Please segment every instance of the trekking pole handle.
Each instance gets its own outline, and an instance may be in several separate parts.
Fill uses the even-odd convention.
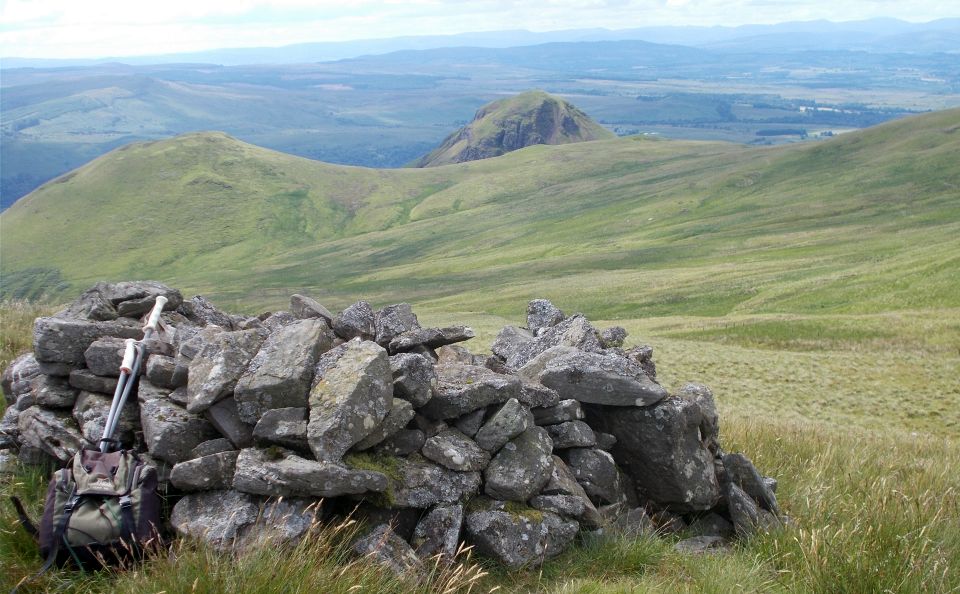
[[[149,330],[151,334],[156,331],[158,321],[164,306],[167,303],[168,299],[161,295],[156,298],[155,304],[151,312],[147,322],[143,328],[144,334]]]
[[[135,356],[135,340],[131,338],[132,339],[126,339],[125,344],[126,342],[125,350],[120,368],[120,371],[131,375]]]

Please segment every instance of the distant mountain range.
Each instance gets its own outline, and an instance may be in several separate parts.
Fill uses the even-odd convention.
[[[337,42],[302,43],[279,47],[234,48],[143,56],[119,56],[96,59],[37,59],[12,56],[2,58],[2,68],[76,66],[118,62],[134,65],[173,63],[201,63],[225,65],[284,64],[330,61],[366,55],[376,55],[405,50],[421,50],[454,47],[504,48],[558,42],[641,40],[654,43],[731,49],[742,48],[794,51],[798,49],[835,49],[882,52],[921,51],[960,52],[960,18],[940,19],[924,23],[912,23],[896,19],[878,18],[860,21],[834,22],[823,20],[731,27],[709,27],[679,26],[620,29],[579,29],[544,32],[521,30],[467,33],[451,35],[417,36]]]

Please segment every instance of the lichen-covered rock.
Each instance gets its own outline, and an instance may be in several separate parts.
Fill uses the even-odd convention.
[[[731,482],[725,486],[725,495],[728,511],[737,536],[748,537],[756,533],[769,531],[781,526],[778,518],[770,512],[761,508],[757,504],[743,489]]]
[[[382,473],[355,469],[332,462],[319,462],[303,458],[288,450],[274,446],[268,449],[248,448],[241,451],[237,459],[233,485],[238,491],[265,496],[285,496],[334,497],[342,495],[384,491],[387,486],[387,479]]]
[[[582,315],[577,314],[564,320],[555,326],[544,329],[538,336],[532,337],[527,333],[508,326],[501,331],[491,348],[494,354],[503,360],[509,369],[519,369],[546,350],[558,346],[569,346],[581,351],[596,352],[602,350],[596,331]]]
[[[434,349],[447,345],[465,341],[475,337],[475,334],[471,328],[462,325],[440,328],[417,328],[403,332],[389,341],[388,350],[392,353],[409,351],[418,347],[423,347]]]
[[[432,419],[453,419],[491,404],[500,403],[519,396],[521,383],[517,378],[497,373],[485,368],[470,365],[449,364],[437,366],[438,384],[436,395],[419,411]]]
[[[310,297],[298,294],[293,294],[290,299],[290,310],[294,317],[301,319],[320,318],[329,325],[333,322],[334,316],[329,310],[317,301]]]
[[[539,374],[539,382],[557,391],[561,398],[575,399],[581,402],[618,406],[649,406],[667,397],[668,391],[650,379],[639,365],[628,359],[615,354],[569,351],[551,359]]]
[[[599,335],[601,346],[606,349],[621,347],[628,334],[626,330],[619,326],[616,326],[602,330]]]
[[[477,445],[489,452],[494,453],[498,451],[508,442],[525,431],[534,424],[534,418],[532,413],[516,399],[512,398],[491,415],[490,419],[480,428],[475,437]]]
[[[119,368],[125,351],[126,340],[112,337],[104,337],[96,340],[86,349],[84,356],[86,367],[93,373],[100,376],[119,377],[120,372]]]
[[[336,335],[346,340],[357,338],[364,340],[373,340],[376,334],[375,321],[375,314],[367,301],[358,301],[344,310],[334,318],[332,327]]]
[[[521,391],[518,400],[529,408],[542,407],[552,407],[557,405],[560,401],[560,397],[556,391],[541,384],[528,381],[521,378]]]
[[[190,459],[200,458],[206,456],[235,450],[234,444],[225,438],[217,438],[200,443],[190,451]]]
[[[562,457],[580,484],[588,495],[597,500],[607,503],[614,503],[625,500],[626,496],[617,465],[610,453],[596,448],[572,448],[563,451]]]
[[[466,472],[483,470],[490,461],[490,454],[478,446],[478,444],[455,429],[447,429],[426,440],[421,452],[425,457],[452,470]]]
[[[714,454],[719,453],[719,419],[713,394],[709,387],[695,383],[686,383],[678,392],[677,397],[694,401],[700,408],[702,415],[700,427],[702,443]]]
[[[414,418],[415,412],[412,404],[408,401],[398,398],[393,398],[391,408],[382,422],[368,435],[351,448],[356,451],[362,451],[374,447],[386,439],[402,429]]]
[[[528,330],[535,336],[542,330],[555,326],[564,320],[564,316],[563,312],[547,299],[535,299],[528,302],[526,318]]]
[[[539,427],[534,426],[529,428],[501,448],[488,465],[484,474],[485,484],[484,488],[487,495],[495,499],[517,501],[526,501],[541,490],[549,481],[553,465],[552,454],[553,445],[546,431]]]
[[[361,463],[366,467],[380,469],[388,477],[388,486],[382,499],[383,507],[392,508],[414,508],[425,509],[438,504],[456,503],[467,500],[478,492],[481,480],[479,472],[462,472],[454,471],[417,456],[412,456],[408,458],[379,456],[375,457],[363,453],[349,456],[348,463],[355,465]]]
[[[390,357],[390,364],[393,377],[394,395],[408,400],[416,407],[420,407],[426,404],[433,396],[437,382],[437,378],[433,364],[428,358],[418,354],[408,353],[401,353]]]
[[[186,300],[176,309],[190,321],[198,326],[216,326],[227,331],[232,331],[236,329],[234,319],[228,314],[218,309],[204,297],[198,295]]]
[[[473,439],[483,424],[487,411],[484,407],[475,411],[463,415],[454,421],[454,426],[465,435]]]
[[[87,441],[98,446],[103,434],[107,418],[111,407],[112,397],[101,394],[89,392],[80,392],[72,411],[73,416],[80,428],[82,434]],[[135,433],[139,428],[140,411],[136,401],[129,397],[124,407],[120,412],[114,436],[126,448],[132,447],[134,443]]]
[[[320,318],[309,318],[297,321],[274,332],[266,339],[237,382],[234,391],[240,417],[247,423],[254,425],[266,410],[277,408],[306,407],[315,366],[319,355],[332,347],[334,338],[325,321]]]
[[[573,540],[579,530],[579,524],[573,520],[566,520],[551,512],[528,508],[508,511],[501,503],[491,502],[486,505],[479,503],[473,505],[465,519],[467,538],[479,553],[492,558],[513,569],[554,557],[563,551]]]
[[[584,412],[579,401],[572,399],[561,400],[556,406],[531,409],[536,424],[541,426],[557,424],[582,419],[584,418]]]
[[[0,450],[4,450],[15,449],[18,444],[19,433],[18,419],[21,411],[16,406],[8,406],[0,419]]]
[[[402,576],[406,574],[420,574],[423,570],[423,565],[420,559],[407,542],[393,532],[389,525],[383,523],[355,541],[352,548],[353,552],[389,569],[398,576]]]
[[[779,510],[775,494],[767,485],[764,480],[750,460],[741,453],[725,454],[722,459],[727,480],[738,486],[765,509],[777,515]]]
[[[62,463],[66,463],[81,449],[92,445],[84,439],[75,421],[69,411],[55,411],[42,408],[38,406],[32,406],[18,414],[18,426],[20,443],[40,450],[53,457]]]
[[[253,426],[246,423],[240,418],[234,398],[228,397],[217,402],[207,409],[204,416],[219,433],[227,438],[238,448],[253,446]]]
[[[31,381],[32,394],[34,402],[38,405],[48,408],[60,409],[73,407],[79,394],[78,390],[69,385],[69,381],[63,378],[45,375],[39,375]]]
[[[386,350],[374,343],[366,341],[351,341],[345,345],[344,352],[313,389],[309,398],[310,416],[307,435],[310,447],[318,461],[338,462],[348,450],[373,432],[384,419],[392,407],[393,379]]]
[[[690,400],[670,397],[651,407],[597,407],[589,409],[587,419],[591,426],[614,435],[618,440],[612,451],[613,456],[633,480],[640,496],[679,512],[703,511],[712,508],[718,501],[720,493],[713,462],[713,456],[700,440],[700,428],[703,418],[699,405]]]
[[[149,381],[155,385],[166,388],[174,389],[180,386],[182,381],[177,372],[177,367],[176,358],[159,354],[151,354],[146,361],[145,371],[145,375]]]
[[[253,496],[232,490],[208,491],[186,495],[177,502],[171,513],[170,521],[178,534],[199,539],[218,549],[227,549],[240,544],[250,528],[257,521],[260,511],[259,500]]]
[[[550,479],[541,491],[541,495],[561,495],[575,497],[583,501],[584,511],[579,517],[581,524],[588,528],[598,528],[605,523],[598,510],[565,462],[559,457],[554,454]]]
[[[202,349],[190,363],[187,390],[188,399],[187,410],[193,413],[202,413],[216,402],[233,394],[235,386],[264,340],[263,334],[257,329],[220,333],[204,344]]]
[[[428,513],[424,514],[416,526],[411,543],[418,556],[422,559],[429,559],[438,555],[448,561],[452,561],[456,555],[459,545],[459,537],[462,527],[464,516],[464,508],[461,503],[438,505],[432,508]]]
[[[146,445],[151,455],[172,464],[189,459],[191,450],[199,444],[220,436],[207,420],[187,410],[171,401],[163,392],[155,387],[151,388],[147,382],[141,380],[138,398],[140,406],[140,419]]]
[[[553,446],[555,450],[570,448],[577,448],[592,447],[596,445],[596,437],[589,425],[582,421],[578,420],[574,420],[554,425],[547,425],[545,428],[553,441]]]
[[[393,339],[406,332],[420,328],[419,323],[409,304],[401,303],[385,307],[377,312],[375,316],[375,342],[386,348]]]
[[[138,339],[142,337],[142,325],[133,319],[123,318],[112,321],[89,321],[66,317],[38,317],[34,325],[33,335],[34,355],[38,362],[60,363],[80,367],[85,365],[84,353],[95,340],[104,337],[131,338]]]
[[[78,369],[71,372],[68,379],[68,383],[72,387],[82,391],[95,392],[112,396],[114,394],[119,378],[98,376],[85,369]]]
[[[253,431],[253,437],[260,444],[275,444],[303,452],[309,452],[309,445],[307,439],[307,426],[309,412],[307,408],[291,407],[273,409],[266,411],[258,422]]]
[[[418,429],[403,429],[389,437],[374,448],[377,453],[389,456],[405,456],[420,451],[426,440],[426,436],[424,432]]]
[[[170,483],[182,491],[203,491],[227,489],[232,486],[239,451],[234,450],[216,453],[177,463],[173,466],[170,476]]]
[[[3,392],[7,405],[12,405],[22,395],[31,391],[31,381],[41,373],[33,352],[21,355],[13,360],[3,371],[0,381],[0,388]]]

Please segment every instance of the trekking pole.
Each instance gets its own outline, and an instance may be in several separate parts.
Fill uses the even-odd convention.
[[[111,405],[105,424],[103,435],[100,441],[100,452],[108,453],[116,443],[113,435],[119,420],[120,414],[139,373],[141,365],[146,353],[146,343],[156,331],[159,318],[164,306],[168,300],[163,296],[158,296],[154,306],[143,329],[143,338],[139,341],[127,338],[124,355],[120,367],[120,374]]]

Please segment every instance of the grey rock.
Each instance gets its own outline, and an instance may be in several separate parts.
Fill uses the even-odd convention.
[[[611,451],[618,441],[614,435],[607,433],[595,431],[594,433],[597,441],[596,446],[601,449],[607,451]]]
[[[77,398],[79,391],[69,385],[68,379],[44,375],[40,375],[31,381],[32,396],[36,404],[48,408],[72,408]]]
[[[544,487],[550,478],[553,465],[552,452],[552,443],[546,431],[534,425],[503,446],[493,458],[484,473],[485,485],[485,492],[490,498],[515,501],[527,501]]]
[[[84,356],[87,368],[96,375],[112,377],[118,377],[120,373],[119,369],[125,350],[125,340],[112,337],[104,337],[96,340],[86,349]]]
[[[648,345],[640,345],[632,348],[625,352],[624,355],[640,364],[644,371],[651,379],[656,380],[656,366],[653,360],[653,348]]]
[[[62,464],[58,459],[52,456],[42,449],[22,442],[17,452],[17,458],[20,464],[31,466],[50,466]]]
[[[583,402],[616,406],[649,406],[667,397],[667,390],[653,381],[645,374],[640,366],[629,359],[611,353],[567,352],[549,361],[539,375],[539,382],[557,391],[561,398],[573,398]]]
[[[145,374],[149,381],[155,385],[162,387],[173,389],[185,384],[182,383],[183,380],[177,376],[177,364],[175,358],[158,354],[151,354],[146,362]]]
[[[454,426],[465,435],[470,438],[474,438],[484,422],[487,411],[483,408],[466,414],[460,417],[454,422]]]
[[[229,439],[236,448],[248,447],[253,445],[253,426],[247,424],[240,418],[234,398],[228,397],[217,402],[204,412],[204,416],[219,433]]]
[[[344,310],[334,318],[332,327],[336,335],[346,340],[357,338],[364,340],[373,340],[376,334],[375,321],[375,315],[369,303],[365,301],[358,301]]]
[[[261,508],[260,517],[256,525],[247,534],[242,546],[249,547],[262,548],[266,546],[279,546],[288,545],[299,541],[318,525],[322,515],[321,502],[310,498],[283,498],[275,500],[271,499],[262,504]]]
[[[83,437],[76,423],[68,411],[55,411],[33,406],[19,413],[18,418],[19,439],[21,444],[38,449],[64,463],[71,459],[80,449],[91,445]]]
[[[172,464],[189,459],[191,450],[201,443],[219,437],[217,431],[203,418],[170,401],[167,397],[155,396],[155,392],[149,397],[145,397],[144,383],[141,379],[140,388],[140,419],[146,445],[151,455]]]
[[[401,353],[390,357],[390,363],[393,380],[394,395],[408,400],[416,407],[420,407],[426,404],[432,397],[436,388],[437,378],[432,361],[423,355],[408,353]]]
[[[619,471],[612,455],[608,452],[595,448],[573,448],[562,451],[562,457],[573,474],[589,496],[596,500],[608,503],[616,503],[626,499],[624,487],[620,479]]]
[[[548,511],[569,518],[578,519],[586,512],[586,507],[584,499],[570,495],[540,495],[533,497],[530,501],[530,505],[535,509],[542,511]]]
[[[477,445],[489,452],[494,453],[498,451],[508,442],[525,431],[534,424],[533,414],[515,398],[511,398],[493,414],[487,422],[480,428],[475,437]]]
[[[382,524],[355,541],[352,547],[354,553],[385,567],[398,576],[413,574],[417,575],[423,572],[422,562],[407,542],[397,535],[393,531],[387,524]]]
[[[18,421],[21,410],[13,406],[8,406],[4,411],[0,423],[0,450],[5,450],[14,449],[18,446],[19,430]]]
[[[778,484],[777,479],[770,477],[762,477],[764,485],[773,493],[775,494],[777,490]]]
[[[602,350],[596,331],[582,315],[577,314],[564,320],[557,325],[546,329],[536,338],[528,338],[516,329],[507,330],[511,327],[504,328],[498,336],[491,348],[494,354],[501,358],[509,369],[519,369],[548,349],[558,346],[572,347],[582,351],[595,352]]]
[[[286,311],[272,313],[263,315],[259,328],[266,330],[268,334],[272,334],[286,327],[296,323],[299,319],[291,313]]]
[[[167,397],[170,401],[182,407],[186,408],[188,401],[188,394],[186,385],[170,391]]]
[[[599,336],[601,346],[606,349],[620,347],[622,346],[628,334],[628,332],[623,328],[619,326],[615,326],[601,331]]]
[[[678,542],[674,545],[674,549],[678,552],[686,554],[699,554],[724,552],[730,549],[729,543],[725,538],[718,536],[694,536]]]
[[[780,513],[774,492],[767,487],[763,478],[748,458],[741,453],[725,454],[722,459],[727,479],[742,489],[765,509],[775,514]]]
[[[472,440],[455,429],[447,429],[426,440],[421,452],[425,457],[452,470],[467,472],[484,470],[490,461],[490,454],[481,448]]]
[[[556,406],[560,401],[559,395],[556,391],[541,384],[528,381],[524,381],[521,377],[522,382],[520,394],[517,399],[529,408],[542,407],[549,407]]]
[[[416,315],[412,311],[411,306],[405,302],[385,307],[377,312],[375,318],[375,342],[386,348],[393,339],[406,332],[420,328]]]
[[[701,410],[695,402],[678,398],[666,398],[655,406],[643,408],[629,407],[597,407],[588,411],[587,421],[593,428],[616,435],[617,443],[612,452],[614,457],[634,481],[638,494],[672,510],[683,512],[702,511],[712,508],[718,501],[720,494],[711,452],[700,441]]]
[[[678,397],[694,401],[701,408],[702,418],[700,426],[701,438],[704,444],[712,453],[716,454],[720,451],[719,440],[719,416],[717,412],[713,393],[707,386],[695,383],[687,383],[677,393]]]
[[[97,339],[109,336],[120,338],[141,338],[142,328],[138,322],[127,317],[113,321],[94,322],[54,316],[37,318],[34,324],[33,335],[34,352],[37,362],[61,363],[78,368],[85,365],[84,352]],[[61,375],[70,375],[68,371]]]
[[[443,421],[430,419],[420,414],[416,414],[414,418],[414,423],[418,429],[422,431],[428,439],[442,431],[448,429],[450,425]]]
[[[7,408],[15,409],[18,411],[22,411],[28,408],[37,404],[32,392],[27,392],[29,393],[22,394],[13,405]]]
[[[78,369],[71,372],[69,376],[68,382],[70,386],[79,390],[107,394],[112,396],[116,388],[119,379],[115,377],[105,377],[96,375],[86,369]]]
[[[560,495],[576,497],[583,501],[584,510],[579,519],[586,528],[599,528],[605,523],[598,510],[565,462],[555,454],[552,458],[554,463],[549,480],[541,491],[541,495]]]
[[[451,344],[442,346],[436,350],[437,356],[437,363],[443,364],[454,363],[483,366],[487,356],[474,354],[460,344]]]
[[[444,560],[451,561],[455,558],[460,542],[459,538],[464,518],[464,507],[460,503],[439,505],[434,507],[422,517],[416,526],[411,543],[420,559],[429,559],[439,555]]]
[[[372,342],[351,341],[345,345],[346,349],[334,366],[325,373],[323,378],[310,393],[310,419],[308,425],[308,443],[317,460],[331,462],[339,461],[348,450],[373,432],[384,419],[392,407],[393,385],[388,356],[385,350]]]
[[[178,309],[185,317],[198,326],[208,326],[212,325],[217,326],[227,331],[232,331],[236,329],[233,318],[228,314],[218,309],[204,297],[198,295],[191,298],[190,300],[184,301]]]
[[[233,394],[238,381],[263,342],[263,336],[257,329],[224,333],[217,334],[211,341],[204,344],[203,348],[190,363],[187,389],[188,399],[187,409],[193,413],[202,413],[216,402]]]
[[[89,392],[80,392],[72,411],[73,416],[80,428],[82,434],[87,441],[98,446],[103,434],[111,406],[113,397],[97,393]],[[119,440],[123,447],[128,448],[133,446],[136,432],[140,427],[140,412],[136,400],[129,397],[119,415],[113,438]]]
[[[397,508],[416,508],[425,509],[438,504],[463,502],[478,492],[481,480],[479,472],[457,472],[418,457],[402,458],[398,457],[390,459],[391,470],[387,475],[389,484],[385,493],[384,507]]]
[[[708,536],[729,537],[733,535],[734,531],[734,527],[729,521],[715,512],[711,512],[696,519],[689,525],[689,533],[693,536]]]
[[[305,408],[292,407],[273,409],[266,411],[256,425],[253,432],[254,439],[259,443],[274,444],[305,452],[309,452],[309,445],[307,439],[307,427],[309,411]]]
[[[155,302],[157,296],[164,295],[168,300],[164,310],[174,310],[183,302],[180,292],[155,281],[133,281],[113,283],[100,282],[86,291],[60,314],[74,318],[104,321],[113,320],[120,316],[138,317],[151,310]]]
[[[415,414],[412,404],[408,401],[397,398],[392,399],[392,407],[382,422],[372,432],[351,448],[356,451],[362,451],[374,447],[386,439],[402,429],[412,420]]]
[[[234,450],[212,454],[177,463],[173,466],[170,476],[170,483],[182,491],[206,491],[230,488],[232,486],[236,464],[239,452]]]
[[[447,345],[465,341],[475,337],[475,332],[470,328],[463,325],[440,328],[417,328],[403,332],[389,341],[388,350],[392,353],[404,352],[421,346],[434,349]]]
[[[527,327],[533,335],[537,335],[542,330],[555,326],[564,320],[564,313],[547,299],[535,299],[528,302],[526,318]]]
[[[582,419],[585,415],[579,401],[572,399],[561,400],[556,406],[541,408],[535,408],[531,409],[536,424],[541,426],[550,425]]]
[[[650,515],[656,528],[656,531],[661,534],[679,534],[685,532],[688,527],[682,516],[668,510],[660,510]]]
[[[188,339],[180,343],[178,349],[178,364],[184,364],[188,365],[202,351],[206,345],[213,343],[220,334],[227,332],[221,326],[211,325],[203,328]]]
[[[16,402],[18,397],[31,391],[31,381],[41,373],[33,352],[29,352],[21,355],[14,359],[4,370],[0,379],[0,386],[8,406]]]
[[[488,510],[480,509],[468,512],[465,522],[468,539],[479,553],[492,558],[512,569],[516,569],[558,555],[570,545],[579,530],[577,521],[563,519],[554,513],[537,511],[530,508],[529,512],[523,511],[507,511],[494,508]]]
[[[327,308],[312,298],[298,294],[293,294],[290,299],[290,310],[294,317],[301,319],[316,318],[322,319],[329,325],[333,323],[334,316]]]
[[[495,403],[500,403],[519,396],[521,382],[515,377],[499,374],[485,368],[468,365],[449,364],[437,366],[438,384],[436,395],[419,411],[430,417],[436,419],[452,419]]]
[[[375,452],[390,456],[405,456],[418,451],[422,448],[426,440],[426,436],[423,431],[416,429],[402,429],[382,442],[375,448]]]
[[[728,512],[736,534],[741,537],[748,537],[759,532],[768,532],[780,526],[780,522],[775,515],[759,507],[756,503],[743,489],[731,482],[725,486],[725,494]]]
[[[56,362],[38,361],[37,365],[42,375],[43,375],[67,378],[74,371],[84,368],[82,363],[64,363]]]
[[[155,458],[147,453],[139,453],[138,455],[145,464],[155,469],[157,473],[158,491],[162,494],[168,490],[170,473],[173,465],[161,459]]]
[[[642,507],[629,508],[624,504],[605,505],[604,511],[608,516],[606,527],[610,532],[628,538],[638,538],[652,535],[657,533],[657,528],[653,520]]]
[[[234,446],[227,438],[217,438],[200,443],[190,451],[190,459],[200,458],[206,456],[235,450]]]
[[[303,458],[288,450],[275,446],[268,449],[248,448],[241,451],[237,460],[233,486],[239,491],[263,496],[284,496],[334,497],[342,495],[384,491],[387,486],[387,479],[382,473],[363,470],[356,470],[340,464],[329,462],[319,462]]]
[[[390,509],[379,507],[370,502],[370,497],[366,497],[351,510],[351,518],[364,522],[366,526],[378,526],[385,523],[390,526],[394,533],[409,542],[412,538],[423,511],[415,508],[408,508]]]
[[[232,490],[208,491],[186,495],[177,502],[171,513],[170,522],[179,535],[199,539],[219,550],[228,549],[242,544],[245,536],[258,519],[260,512],[259,500],[252,496]]]
[[[241,418],[251,425],[256,423],[265,411],[276,408],[306,407],[316,363],[319,355],[332,347],[334,336],[321,318],[309,318],[292,323],[272,333],[263,344],[237,382],[234,392]]]
[[[544,426],[553,441],[553,446],[555,450],[577,447],[575,448],[593,447],[596,443],[596,437],[592,429],[584,422],[579,420],[575,420],[553,425]]]
[[[0,447],[0,477],[7,478],[15,476],[18,469],[18,457],[12,452]]]

